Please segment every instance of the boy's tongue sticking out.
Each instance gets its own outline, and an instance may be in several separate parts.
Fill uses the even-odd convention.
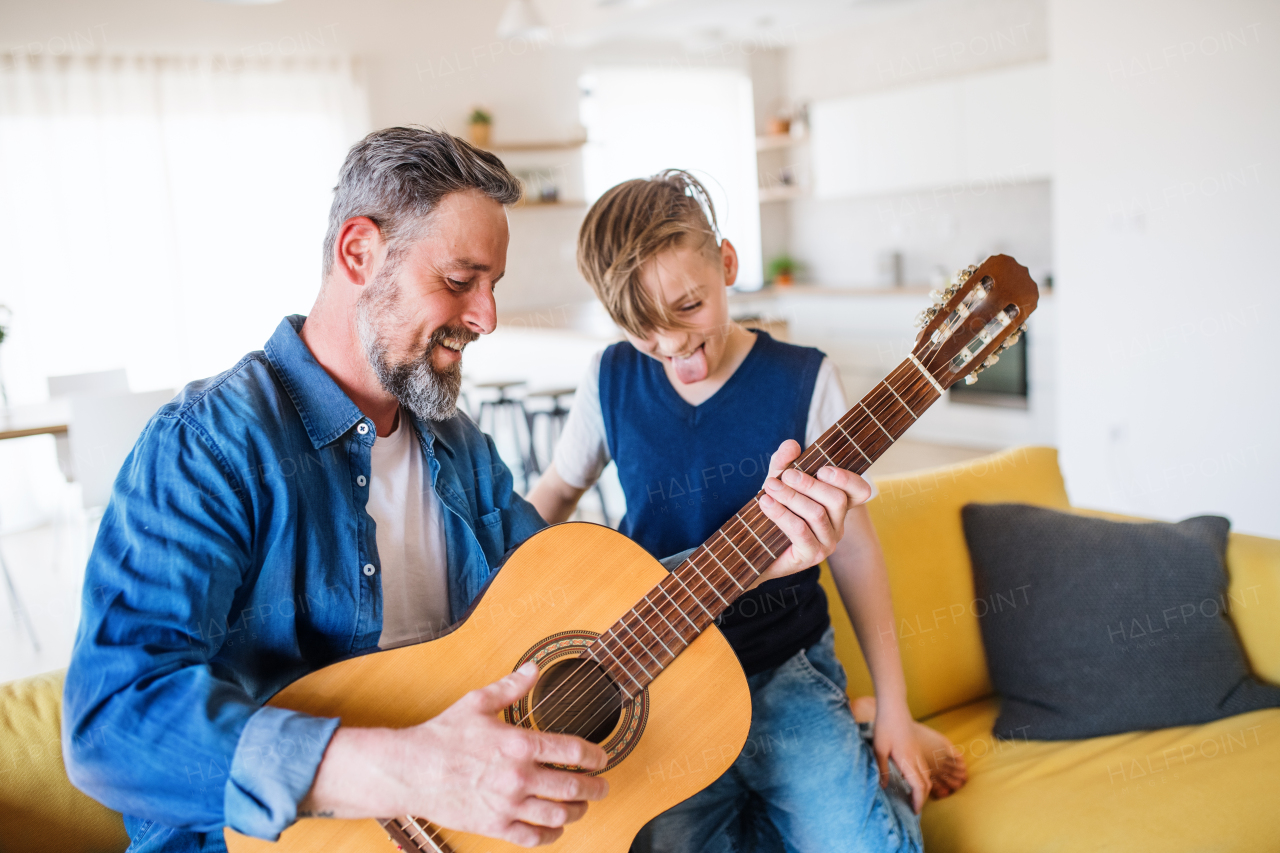
[[[707,379],[708,373],[708,365],[705,353],[705,345],[701,345],[688,356],[672,357],[673,368],[679,381],[685,384],[689,384]]]

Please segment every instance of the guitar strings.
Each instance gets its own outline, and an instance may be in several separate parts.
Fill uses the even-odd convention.
[[[910,376],[910,370],[903,364],[894,369],[882,382],[877,384],[867,396],[869,397],[876,392],[882,383],[891,394],[892,399],[881,394],[882,400],[872,400],[872,407],[868,408],[862,400],[858,402],[874,421],[877,413],[896,428],[898,424],[893,418],[886,416],[886,412],[899,419],[909,416],[911,420],[907,425],[914,421],[917,415],[899,397],[898,392],[893,383],[903,378],[899,374],[904,371]],[[580,715],[591,707],[608,687],[610,679],[606,670],[605,674],[594,672],[589,675],[581,675],[575,680],[567,679],[551,691],[556,692],[562,687],[567,687],[573,681],[573,688],[584,692],[577,699],[587,698],[587,702],[581,705],[571,702],[554,718],[545,725],[539,727],[546,730],[557,724],[569,710],[575,707],[580,708],[565,725],[574,723]],[[669,663],[664,663],[651,650],[637,632],[627,624],[627,614],[634,614],[640,624],[662,642],[665,631],[656,629],[638,612],[637,608],[643,606],[638,604],[627,611],[615,625],[620,624],[639,642],[641,650],[659,664],[659,674]],[[763,512],[758,503],[758,498],[753,498],[749,504],[737,513],[719,532],[732,531],[734,526],[740,522],[745,529],[755,534],[755,529],[748,520],[748,516],[754,511],[758,515],[750,521],[758,521]],[[707,552],[720,566],[724,574],[728,575],[733,583],[742,589],[737,577],[727,569],[719,558],[723,556],[727,559],[732,559],[732,555],[728,550],[721,554],[715,549],[724,547],[716,541],[714,535],[703,546]],[[849,444],[854,445],[852,449],[846,448],[842,450],[838,448],[834,451],[840,458],[838,459],[827,456],[828,460],[842,466],[850,459],[857,460],[855,453],[865,455],[849,436],[845,432],[845,437]],[[598,708],[587,719],[587,724],[583,728],[588,731],[596,724],[595,719],[602,714],[607,715],[619,709],[623,702],[614,695],[613,700]],[[688,561],[704,584],[710,587],[718,596],[720,592],[719,588],[704,576],[696,562],[697,551],[689,556]],[[621,634],[615,634],[623,648],[624,652],[631,655],[632,659],[636,661],[651,679],[657,677],[649,672],[647,667],[633,654]],[[868,431],[869,435],[878,439],[877,426],[873,428],[870,423],[860,423],[855,430],[855,436],[860,436],[860,431],[864,428]],[[519,722],[526,720],[530,717],[541,703],[550,699],[551,693],[541,699]],[[628,676],[634,678],[628,667],[624,664],[621,658],[610,654]],[[643,598],[656,613],[661,616],[662,611],[649,600],[648,593]],[[731,551],[737,551],[728,535],[721,535],[729,545]],[[809,449],[819,446],[827,436],[825,432]],[[693,640],[687,640],[677,631],[677,635],[686,647]],[[602,636],[597,642],[604,642],[615,629],[611,628],[609,632]],[[803,455],[792,463],[792,467],[801,467]],[[583,683],[585,679],[594,676],[591,683],[583,690]],[[914,385],[909,389],[903,389],[903,393],[910,396],[915,389]],[[672,599],[684,617],[685,614],[681,604]],[[856,406],[839,419],[843,420],[856,410]],[[754,564],[744,558],[747,566],[754,572]],[[894,415],[892,407],[895,403],[899,411]],[[691,595],[691,593],[680,593],[682,598]],[[697,627],[696,623],[689,619],[689,623]],[[603,668],[604,664],[600,661],[595,661]],[[772,522],[765,515],[766,522]],[[820,450],[825,456],[826,450]],[[757,578],[762,572],[756,572]],[[588,696],[586,689],[591,691]],[[706,629],[702,628],[699,633]],[[863,441],[868,442],[864,437]]]

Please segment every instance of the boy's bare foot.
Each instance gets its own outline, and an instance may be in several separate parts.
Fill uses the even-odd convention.
[[[923,724],[915,722],[916,734],[929,757],[929,768],[932,785],[931,796],[938,799],[945,798],[963,786],[967,781],[967,768],[963,760],[961,749],[953,744],[942,734]],[[876,709],[875,697],[863,696],[850,701],[855,719],[859,722],[870,722],[875,719]]]

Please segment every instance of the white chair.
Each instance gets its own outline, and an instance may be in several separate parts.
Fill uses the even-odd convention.
[[[82,490],[82,504],[86,509],[106,506],[110,496],[113,483],[125,460],[151,416],[174,396],[172,389],[140,393],[75,395],[71,399],[71,416],[68,435],[70,444],[72,468]]]
[[[129,391],[126,369],[113,370],[47,377],[47,388],[50,399],[62,398],[80,395],[121,394]],[[55,438],[59,468],[67,481],[71,483],[75,480],[68,435],[59,433]]]

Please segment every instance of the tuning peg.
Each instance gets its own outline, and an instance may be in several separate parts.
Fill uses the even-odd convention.
[[[944,291],[935,289],[928,294],[933,303],[940,304],[944,301]]]
[[[994,366],[999,360],[999,356],[995,354],[991,354],[983,363],[983,368],[988,368]]]
[[[977,373],[970,373],[964,377],[965,385],[971,385],[977,382]]]

